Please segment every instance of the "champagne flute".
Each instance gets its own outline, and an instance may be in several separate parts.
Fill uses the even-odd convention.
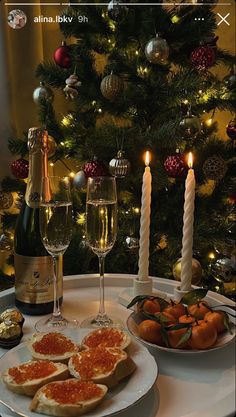
[[[60,331],[69,328],[77,327],[78,323],[76,319],[70,319],[63,317],[60,310],[59,295],[59,266],[60,256],[63,256],[70,243],[72,236],[73,223],[72,206],[70,191],[70,183],[67,177],[51,176],[53,177],[44,177],[42,181],[42,188],[40,210],[40,231],[43,244],[48,253],[52,256],[54,269],[54,295],[53,312],[51,316],[42,319],[37,322],[35,326],[36,330],[42,332],[46,332],[50,330],[58,330]]]
[[[117,230],[117,204],[116,183],[114,177],[95,177],[93,178],[88,178],[87,186],[86,209],[86,239],[88,244],[94,253],[98,256],[99,264],[100,286],[100,299],[99,310],[97,316],[88,318],[81,323],[81,327],[93,328],[114,326],[118,325],[122,325],[122,323],[119,319],[108,316],[105,310],[104,295],[104,267],[105,257],[112,248],[116,240]]]

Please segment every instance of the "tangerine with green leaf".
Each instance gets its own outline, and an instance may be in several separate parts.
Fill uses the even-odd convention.
[[[225,321],[226,316],[224,312],[219,310],[215,311],[210,311],[205,314],[204,319],[205,321],[210,322],[214,325],[216,329],[218,334],[223,332],[226,330]]]
[[[188,306],[188,311],[190,315],[194,316],[197,320],[201,320],[204,318],[205,314],[209,312],[210,310],[210,308],[206,302],[199,302],[195,304],[193,304]]]
[[[201,350],[205,349],[208,349],[214,345],[217,339],[217,332],[215,326],[210,322],[208,322],[204,320],[199,320],[192,324],[192,331],[190,339],[189,338],[188,345],[193,349]]]

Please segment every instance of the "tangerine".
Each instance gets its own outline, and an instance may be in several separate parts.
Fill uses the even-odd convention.
[[[139,335],[143,340],[156,344],[162,344],[161,327],[161,325],[157,322],[153,320],[143,320],[138,326],[138,329]]]
[[[188,310],[189,314],[193,316],[198,320],[202,320],[204,317],[206,313],[210,311],[210,308],[206,302],[198,302],[200,303],[193,304],[189,306],[188,305]]]
[[[187,333],[188,329],[189,328],[182,328],[174,330],[169,330],[168,333],[168,340],[170,347],[175,348],[180,348],[184,349],[188,347],[188,341],[184,342],[179,344],[180,341],[183,335]]]
[[[162,311],[164,311],[170,314],[176,318],[177,319],[181,316],[185,314],[185,308],[183,304],[181,303],[176,303],[173,301],[171,301],[171,304]]]
[[[150,300],[146,300],[143,304],[143,311],[148,313],[153,314],[157,313],[161,311],[161,307],[159,302],[157,300],[153,299],[148,299]]]
[[[204,319],[205,321],[210,322],[214,325],[217,331],[217,333],[221,333],[225,331],[226,329],[224,321],[225,319],[225,313],[222,311],[216,310],[218,311],[209,311],[209,312],[205,314]]]
[[[215,326],[210,322],[208,322],[204,320],[202,320],[195,322],[192,326],[192,333],[190,338],[188,342],[189,346],[193,349],[207,349],[213,346],[215,343],[217,339],[217,332]]]

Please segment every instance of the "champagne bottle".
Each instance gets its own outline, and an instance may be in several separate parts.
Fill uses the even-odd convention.
[[[48,143],[48,135],[46,130],[39,128],[30,128],[28,135],[29,161],[29,174],[24,202],[17,220],[15,231],[14,251],[15,277],[15,301],[16,305],[23,313],[33,315],[42,315],[52,312],[53,308],[53,263],[52,258],[45,249],[43,245],[40,233],[39,215],[40,197],[42,177],[48,176],[48,163],[47,159]],[[61,258],[59,286],[59,293],[62,302],[62,258]]]

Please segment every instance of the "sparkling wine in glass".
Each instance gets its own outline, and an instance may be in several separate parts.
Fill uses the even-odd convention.
[[[76,319],[71,319],[63,317],[60,309],[58,285],[59,279],[59,257],[63,255],[71,242],[73,227],[73,222],[72,205],[70,191],[70,183],[68,177],[57,177],[44,177],[42,183],[42,191],[40,209],[40,231],[43,244],[48,253],[52,256],[54,268],[54,303],[53,312],[51,316],[42,319],[37,322],[35,326],[36,330],[42,332],[52,330],[62,330],[66,328],[78,327],[78,323]]]
[[[122,323],[119,319],[108,316],[105,310],[104,295],[104,267],[105,257],[112,248],[116,240],[117,230],[117,204],[116,183],[114,177],[96,177],[88,179],[87,186],[86,211],[86,239],[89,246],[98,257],[99,263],[100,285],[100,303],[98,313],[96,317],[90,317],[81,323],[81,327],[105,327],[118,325],[122,325]]]

